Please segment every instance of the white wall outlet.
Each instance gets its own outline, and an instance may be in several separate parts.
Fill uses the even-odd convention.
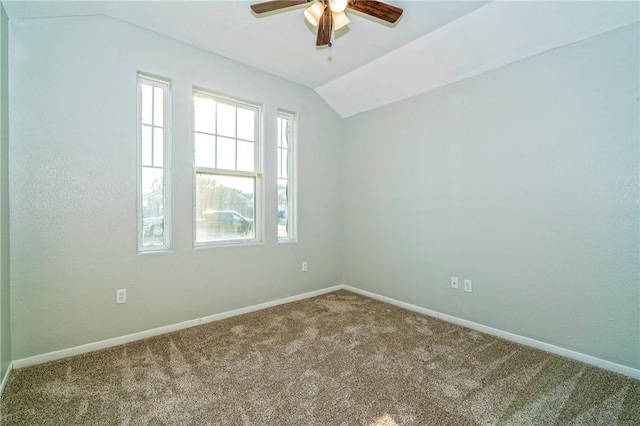
[[[451,288],[454,289],[458,289],[459,285],[458,284],[458,277],[454,276],[452,276],[451,279]]]
[[[116,291],[116,303],[118,304],[125,303],[126,301],[126,289],[119,289],[117,290]]]
[[[305,262],[302,262],[302,272],[307,272],[308,270],[308,264],[305,260]]]
[[[472,280],[466,279],[464,281],[464,291],[468,292],[472,292]]]

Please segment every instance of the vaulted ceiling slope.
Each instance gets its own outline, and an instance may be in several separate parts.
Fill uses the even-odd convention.
[[[314,29],[303,18],[304,5],[258,18],[250,12],[250,1],[2,1],[10,19],[24,19],[72,16],[105,15],[170,37],[312,88],[343,118],[406,98],[569,44],[640,21],[639,3],[619,1],[389,1],[405,10],[399,22],[391,26],[350,11],[351,24],[337,34],[331,48],[316,48]]]

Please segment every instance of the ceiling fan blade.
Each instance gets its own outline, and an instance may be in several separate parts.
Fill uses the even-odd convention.
[[[402,16],[403,9],[375,0],[349,0],[348,4],[348,8],[358,11],[393,24]]]
[[[267,13],[270,12],[299,5],[304,4],[308,2],[308,0],[274,0],[255,4],[253,4],[250,6],[253,12],[257,14]]]
[[[325,6],[324,11],[319,20],[317,33],[316,46],[330,45],[333,21],[332,18],[332,14],[329,6]]]

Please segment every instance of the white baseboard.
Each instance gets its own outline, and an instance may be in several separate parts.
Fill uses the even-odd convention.
[[[404,302],[346,285],[338,285],[323,289],[297,295],[217,314],[119,337],[96,342],[13,361],[6,373],[0,386],[0,395],[10,372],[14,368],[21,368],[108,348],[167,333],[264,309],[321,295],[343,289],[412,311],[423,314],[521,344],[591,365],[640,380],[640,370],[608,361],[578,352],[508,332]]]
[[[3,392],[11,372],[13,368],[13,363],[9,363],[7,370],[2,378],[1,382],[0,383],[0,396],[1,396]]]
[[[356,293],[412,311],[430,316],[504,339],[571,359],[636,379],[640,379],[640,369],[637,369],[598,358],[578,352],[508,332],[456,317],[421,307],[346,285],[341,285],[343,289]]]
[[[342,285],[336,286],[309,292],[251,306],[182,322],[152,329],[123,336],[82,345],[13,361],[13,368],[21,368],[87,353],[120,345],[171,332],[248,313],[253,312],[288,303],[306,299],[342,289]]]

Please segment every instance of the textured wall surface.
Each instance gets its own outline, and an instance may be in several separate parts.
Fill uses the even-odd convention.
[[[620,29],[341,122],[313,91],[158,35],[103,17],[81,17],[12,21],[9,40],[11,248],[11,308],[13,360],[137,332],[335,285],[340,282],[492,327],[635,368],[640,368],[640,312],[638,76],[638,25]],[[198,249],[192,248],[191,92],[195,85],[264,104],[265,242],[251,246]],[[173,121],[174,246],[171,253],[136,254],[136,74],[137,70],[171,78],[174,104]],[[278,108],[299,112],[299,243],[276,244],[275,119]],[[448,288],[450,275],[474,280],[473,294]],[[115,289],[127,288],[128,303],[115,305]],[[3,280],[1,307],[7,312],[6,284]],[[309,261],[309,273],[300,273],[301,261]],[[2,349],[8,344],[3,328]]]
[[[343,203],[344,247],[344,283],[478,323],[635,368],[640,367],[640,304],[639,243],[638,24],[595,37],[344,121]],[[473,279],[474,293],[461,291],[464,278]],[[452,291],[448,282],[453,275],[460,277],[461,289]]]
[[[0,381],[4,375],[11,361],[11,338],[10,315],[10,268],[9,235],[10,231],[9,224],[10,213],[9,200],[9,177],[8,172],[9,164],[8,160],[9,144],[8,83],[8,20],[3,7],[0,4]]]
[[[18,359],[133,333],[339,284],[341,279],[339,170],[339,119],[313,91],[147,31],[104,17],[82,17],[12,21],[10,29],[11,220],[12,254],[11,268],[13,359]],[[217,248],[192,248],[193,171],[192,166],[192,89],[194,85],[263,104],[264,112],[264,141],[265,235],[263,244]],[[171,78],[173,89],[173,125],[174,245],[172,253],[136,254],[136,73],[140,71]],[[278,108],[299,112],[299,243],[276,243],[277,191],[275,181],[275,122]],[[127,288],[127,304],[115,305],[115,289]],[[301,261],[309,261],[309,272],[301,273]]]

